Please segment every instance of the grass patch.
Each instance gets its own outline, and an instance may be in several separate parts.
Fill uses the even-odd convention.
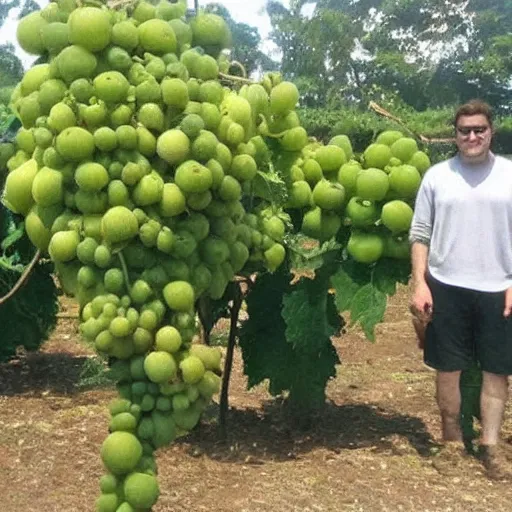
[[[109,387],[114,385],[115,383],[110,374],[106,359],[99,356],[87,357],[82,367],[76,387],[81,390],[102,387]]]

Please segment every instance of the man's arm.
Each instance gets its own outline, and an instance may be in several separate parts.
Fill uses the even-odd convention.
[[[412,272],[413,287],[415,287],[419,285],[426,284],[426,278],[428,262],[429,246],[421,241],[413,241],[411,248]]]
[[[433,189],[428,175],[424,178],[417,196],[412,224],[409,234],[409,240],[411,244],[412,280],[413,289],[411,300],[411,311],[422,323],[430,321],[433,307],[432,295],[426,280],[428,269],[428,260],[430,244],[434,221],[434,212]]]

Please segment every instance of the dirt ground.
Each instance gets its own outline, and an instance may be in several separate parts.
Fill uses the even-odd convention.
[[[357,329],[352,329],[335,343],[342,361],[336,378],[329,383],[327,405],[310,430],[302,431],[284,421],[280,400],[271,400],[264,386],[248,391],[243,377],[240,353],[236,353],[230,397],[229,432],[227,442],[220,442],[215,421],[209,420],[190,436],[158,452],[159,480],[162,494],[154,512],[216,511],[221,512],[328,512],[360,511],[364,512],[413,511],[417,512],[510,511],[512,495],[511,483],[494,483],[487,480],[478,461],[470,456],[460,471],[449,477],[439,474],[431,463],[439,436],[439,425],[434,399],[434,374],[423,364],[412,333],[406,306],[406,294],[403,289],[390,303],[384,324],[378,327],[376,344],[368,343]],[[63,300],[57,329],[39,353],[23,356],[0,367],[0,491],[2,512],[92,512],[98,491],[98,479],[104,473],[98,451],[107,433],[108,415],[106,405],[115,394],[109,387],[82,390],[77,386],[84,365],[91,361],[92,352],[79,340],[72,301]],[[505,438],[512,435],[512,410],[509,406],[504,427]]]

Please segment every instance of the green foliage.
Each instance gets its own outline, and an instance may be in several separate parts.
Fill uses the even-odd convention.
[[[27,282],[13,297],[0,306],[0,324],[2,328],[2,333],[0,345],[0,361],[7,360],[15,355],[17,347],[22,346],[26,350],[37,350],[46,339],[56,325],[58,306],[57,288],[52,277],[53,264],[47,263],[39,263],[35,267]],[[6,209],[4,205],[0,203],[0,297],[6,295],[17,282],[25,268],[35,254],[35,249],[25,234],[23,222]],[[10,140],[13,136],[10,129],[13,122],[13,117],[5,106],[0,105],[0,139]]]
[[[19,7],[20,3],[20,0],[8,0],[6,1],[1,3],[0,6],[0,27],[2,26],[8,16],[10,11],[14,8]]]
[[[18,16],[19,20],[20,19],[26,16],[31,13],[40,9],[40,6],[37,1],[33,0],[23,0],[22,2],[18,2],[21,4],[21,10]]]
[[[14,90],[14,87],[10,86],[5,86],[7,87],[1,87],[0,90],[0,113],[3,109],[4,105],[7,105],[10,101],[10,99]],[[1,112],[0,116],[2,116]]]
[[[410,266],[408,261],[383,258],[370,267],[344,259],[339,246],[333,240],[307,250],[303,248],[308,239],[298,236],[287,243],[296,260],[303,263],[303,268],[316,268],[314,278],[301,277],[296,284],[291,284],[289,275],[283,270],[272,276],[268,274],[259,276],[247,299],[248,319],[243,323],[240,333],[240,344],[243,356],[245,373],[248,377],[248,386],[252,387],[268,379],[270,393],[276,395],[288,391],[291,406],[305,414],[318,408],[325,401],[325,387],[329,379],[335,376],[339,360],[330,338],[339,333],[344,322],[339,313],[349,313],[350,325],[359,325],[369,340],[375,341],[375,326],[383,320],[388,296],[394,295],[398,283],[406,284],[410,276]],[[334,294],[328,292],[330,288],[334,288]]]
[[[11,86],[12,87],[20,81],[23,75],[23,66],[21,61],[14,53],[14,47],[12,43],[8,43],[0,45],[0,69],[2,69],[2,73],[0,75],[0,88]],[[4,98],[0,97],[0,102],[7,103]]]
[[[302,106],[331,107],[350,104],[366,105],[369,101],[402,103],[419,110],[457,104],[478,96],[488,101],[499,111],[509,112],[511,94],[509,82],[512,71],[512,40],[510,36],[512,21],[512,4],[508,2],[486,2],[474,0],[465,3],[440,0],[372,0],[355,2],[351,0],[318,0],[310,16],[302,8],[311,2],[291,1],[288,9],[276,0],[268,2],[267,9],[272,25],[271,38],[282,54],[281,71],[301,86]]]
[[[4,104],[0,104],[0,136],[3,136],[7,130],[8,126],[13,118],[14,117],[8,107]]]
[[[314,270],[318,269],[339,257],[341,246],[335,239],[331,239],[321,244],[299,232],[292,235],[288,235],[285,241],[291,266],[295,271]]]
[[[248,319],[243,322],[240,333],[240,345],[242,349],[245,373],[248,377],[248,384],[250,388],[268,379],[270,393],[275,396],[287,391],[291,408],[299,414],[308,414],[322,405],[325,400],[325,388],[329,379],[334,377],[336,373],[335,367],[340,361],[329,337],[339,331],[340,325],[339,316],[332,314],[332,297],[327,294],[328,280],[325,275],[321,275],[314,280],[302,279],[295,285],[290,284],[291,277],[284,269],[273,275],[265,274],[258,277],[247,298]]]
[[[396,294],[396,287],[398,283],[407,284],[410,276],[410,266],[408,260],[394,260],[382,257],[377,263],[370,267],[348,260],[343,262],[331,278],[331,284],[336,292],[336,304],[340,313],[350,312],[350,325],[359,324],[369,340],[375,341],[375,326],[383,320],[387,302],[387,297]]]
[[[270,202],[274,205],[280,205],[284,204],[288,196],[287,188],[285,183],[281,174],[279,173],[272,167],[272,168],[265,172],[259,170],[253,183],[253,195]]]
[[[429,139],[450,139],[454,136],[452,123],[454,112],[454,108],[430,109],[420,112],[415,111],[409,108],[397,108],[391,112],[402,120],[409,130],[395,121],[384,117],[370,110],[363,111],[351,106],[351,108],[302,108],[299,112],[302,124],[310,134],[325,143],[335,135],[344,134],[349,137],[356,152],[362,152],[375,138],[378,133],[385,130],[398,130],[412,137],[421,135]],[[508,116],[499,116],[495,121],[495,133],[493,137],[493,151],[498,154],[510,154],[512,145],[512,118]],[[443,142],[423,143],[418,139],[419,145],[429,153],[432,161],[436,162],[453,154],[456,149],[454,141],[450,142]]]
[[[293,287],[289,294],[283,297],[282,315],[286,323],[286,339],[295,348],[314,352],[321,349],[326,339],[335,334],[336,330],[327,320],[327,300],[328,280],[322,272],[313,279],[301,278],[298,284]]]
[[[30,277],[24,286],[10,299],[0,306],[0,325],[2,325],[2,333],[0,347],[0,361],[6,361],[16,354],[17,347],[22,346],[26,351],[37,350],[46,339],[55,326],[58,309],[57,290],[51,274],[54,265],[47,263],[42,263],[36,265]],[[16,283],[25,267],[32,257],[35,251],[26,236],[22,236],[23,229],[11,219],[11,214],[0,204],[0,237],[3,241],[2,246],[3,252],[0,256],[0,297],[6,295]]]
[[[104,358],[99,356],[95,356],[86,358],[80,372],[79,380],[77,384],[77,388],[82,389],[86,389],[102,387],[109,387],[114,385],[115,381]]]

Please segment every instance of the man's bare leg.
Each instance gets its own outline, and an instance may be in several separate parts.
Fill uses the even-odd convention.
[[[483,372],[482,390],[480,400],[482,431],[480,442],[481,454],[484,465],[486,467],[488,476],[493,479],[505,479],[510,478],[511,472],[502,449],[499,446],[500,432],[505,408],[508,396],[508,376],[498,375],[486,372]]]
[[[498,445],[500,433],[505,408],[508,396],[508,376],[492,374],[493,373],[483,372],[483,378],[480,402],[482,421],[482,433],[480,441],[482,445]]]
[[[448,442],[453,441],[458,442],[462,442],[463,438],[460,423],[461,396],[459,384],[461,371],[447,372],[439,372],[437,374],[437,401],[441,416],[443,441]]]
[[[441,417],[442,435],[443,447],[438,456],[434,458],[432,462],[434,467],[442,474],[449,476],[456,474],[460,471],[459,467],[463,462],[465,458],[465,450],[460,422],[461,397],[460,390],[460,371],[448,372],[442,372],[438,371],[436,386],[437,401]]]

